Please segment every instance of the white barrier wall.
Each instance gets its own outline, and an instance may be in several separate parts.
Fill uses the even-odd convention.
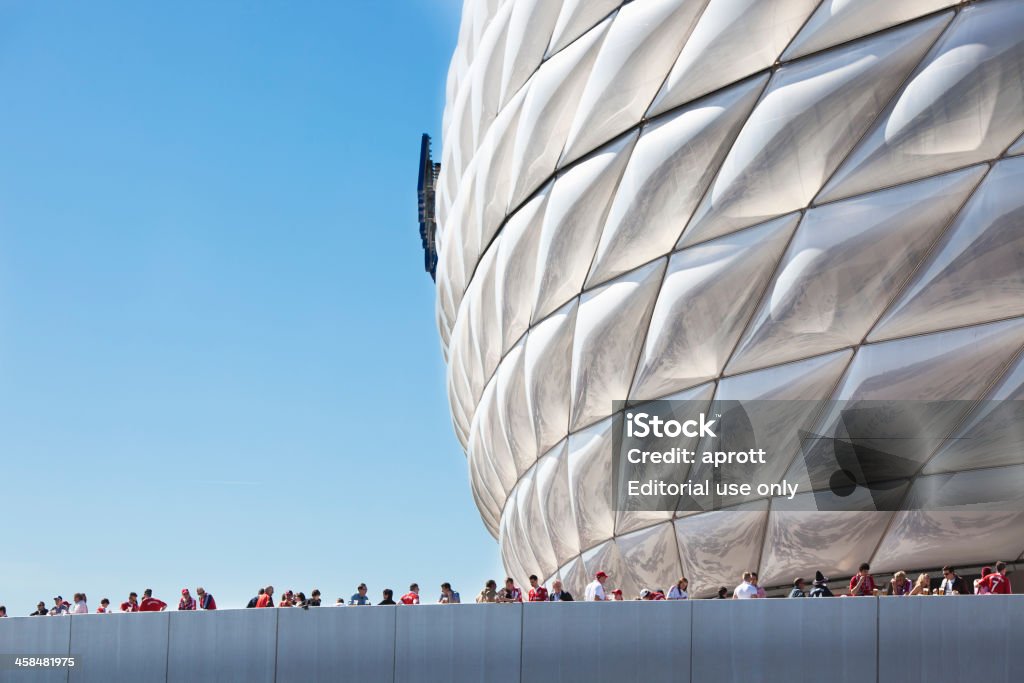
[[[91,615],[0,619],[0,655],[76,655],[78,665],[70,670],[15,670],[6,659],[0,667],[0,682],[169,681],[265,681],[269,683],[332,681],[396,683],[484,681],[582,683],[600,682],[837,681],[892,683],[1020,680],[1024,672],[1024,595],[982,597],[848,598],[788,600],[589,603],[243,610],[191,613]]]

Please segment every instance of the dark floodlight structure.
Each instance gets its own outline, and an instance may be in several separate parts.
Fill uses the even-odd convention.
[[[423,134],[421,140],[421,146],[418,181],[419,228],[424,255],[424,268],[435,280],[437,262],[436,235],[435,196],[436,180],[440,171],[440,163],[433,162],[431,154],[431,139],[429,135]]]

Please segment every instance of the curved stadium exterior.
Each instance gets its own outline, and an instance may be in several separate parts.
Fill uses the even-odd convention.
[[[629,594],[688,576],[696,596],[735,584],[744,568],[759,570],[763,585],[778,586],[815,570],[847,577],[866,559],[879,571],[1019,559],[1024,551],[1024,513],[1019,510],[795,511],[773,499],[701,514],[614,511],[610,465],[615,401],[674,397],[692,400],[1021,399],[1024,389],[1024,48],[1024,1],[910,0],[466,0],[458,45],[449,70],[440,173],[437,178],[437,318],[448,368],[448,388],[455,431],[466,451],[473,497],[512,577],[559,577],[575,592],[601,567]],[[998,478],[1024,469],[1024,454],[997,451],[935,453],[913,485],[941,476],[969,503]],[[960,430],[985,427],[978,406],[957,418]]]

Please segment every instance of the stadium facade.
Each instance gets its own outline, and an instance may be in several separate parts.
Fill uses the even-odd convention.
[[[512,577],[558,577],[577,592],[598,567],[630,594],[645,586],[666,587],[685,572],[698,596],[735,583],[742,569],[760,569],[762,585],[782,585],[816,568],[832,576],[850,576],[865,559],[878,571],[1017,560],[1024,552],[1024,514],[1018,509],[807,512],[766,500],[733,509],[694,514],[615,511],[609,477],[615,402],[657,399],[859,400],[872,398],[979,401],[1024,398],[1024,7],[1020,0],[632,0],[467,0],[448,78],[440,173],[436,177],[437,308],[454,428],[466,452],[473,497]],[[915,486],[938,476],[959,502],[971,502],[1008,474],[1024,470],[1020,449],[941,449],[923,462]],[[981,407],[968,408],[951,423],[954,433],[992,432]]]

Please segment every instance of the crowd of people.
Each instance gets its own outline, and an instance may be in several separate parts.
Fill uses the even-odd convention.
[[[992,567],[984,567],[979,578],[970,584],[950,566],[943,567],[938,585],[933,588],[931,575],[922,572],[913,583],[904,571],[897,571],[890,580],[880,585],[871,573],[869,563],[863,563],[849,582],[848,589],[838,596],[996,595],[1013,593],[1005,562],[999,561]],[[506,578],[503,587],[499,589],[496,580],[488,580],[474,600],[478,603],[567,602],[576,600],[559,579],[552,581],[550,589],[541,584],[537,575],[530,575],[528,592],[516,586],[513,577]],[[293,607],[308,608],[322,606],[321,591],[313,588],[308,598],[303,591],[286,590],[275,602],[275,588],[269,585],[260,589],[248,602],[247,608]],[[153,589],[145,589],[141,601],[135,591],[116,610],[107,598],[102,599],[95,613],[161,612],[169,608],[167,603],[153,596]],[[55,616],[90,613],[86,593],[75,593],[71,602],[57,594],[50,608],[41,600],[30,616]],[[724,585],[713,599],[750,599],[767,597],[756,572],[747,571],[731,593]],[[811,583],[801,577],[795,579],[787,597],[835,597],[836,593],[829,588],[829,580],[819,570]],[[621,589],[605,588],[610,576],[604,571],[597,571],[584,590],[584,601],[620,601],[625,599]],[[668,590],[643,588],[634,599],[648,601],[690,599],[688,578],[682,577]],[[196,587],[194,597],[188,588],[182,589],[177,610],[217,610],[216,600],[202,587]],[[418,584],[414,583],[395,601],[393,589],[385,588],[377,605],[423,605]],[[366,583],[361,583],[349,599],[338,597],[333,606],[373,606]],[[461,595],[447,582],[441,584],[437,604],[461,604]],[[6,608],[0,604],[0,618],[8,616]]]

